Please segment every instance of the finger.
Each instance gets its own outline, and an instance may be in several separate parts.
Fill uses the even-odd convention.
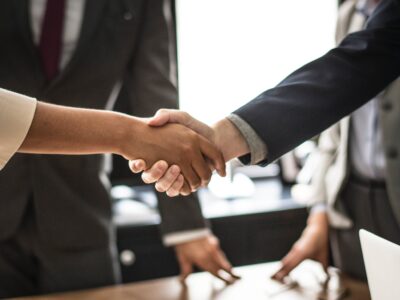
[[[271,277],[274,279],[281,281],[287,276],[288,276],[290,272],[300,264],[304,259],[303,257],[293,250],[291,250],[287,256],[282,260],[282,265],[280,269]]]
[[[168,163],[165,161],[158,161],[149,169],[142,173],[142,180],[147,184],[153,183],[160,179],[165,173],[168,169]]]
[[[184,183],[182,188],[180,192],[181,195],[183,196],[187,196],[191,194],[191,189],[189,185],[185,179],[184,182]]]
[[[150,118],[147,122],[148,125],[156,127],[162,126],[168,123],[178,123],[186,126],[190,124],[192,119],[193,119],[188,113],[177,110],[169,109],[161,109],[159,110],[158,110],[154,117]]]
[[[227,284],[231,284],[233,282],[232,278],[227,278],[223,277],[220,273],[220,269],[217,264],[216,264],[212,262],[208,262],[201,265],[199,265],[199,267],[215,276],[217,278],[221,280]]]
[[[212,140],[213,133],[212,129],[204,123],[194,118],[186,112],[181,111],[177,110],[167,109],[161,109],[157,111],[154,117],[149,119],[147,122],[148,125],[153,126],[162,126],[168,123],[178,123],[185,126],[189,128],[208,139]]]
[[[216,277],[223,281],[227,284],[231,284],[234,280],[232,277],[226,278],[221,275],[221,268],[214,258],[212,254],[208,259],[204,259],[195,261],[195,264],[201,269],[210,273]]]
[[[235,279],[240,279],[241,277],[233,272],[233,270],[232,266],[228,260],[225,255],[222,251],[218,249],[213,255],[215,260],[221,269],[227,273],[230,276]]]
[[[207,186],[211,178],[212,173],[207,163],[201,153],[199,152],[196,158],[193,162],[192,164],[193,168],[200,179],[201,181],[201,186]]]
[[[228,261],[227,262],[226,258],[222,258],[219,254],[220,253],[215,253],[217,254],[213,255],[213,258],[217,267],[218,267],[218,272],[220,275],[220,271],[224,271],[225,272],[227,276],[225,279],[230,282],[231,282],[240,278],[241,277],[233,273],[232,268],[232,267]]]
[[[200,187],[201,183],[201,179],[199,177],[190,165],[189,166],[185,165],[183,166],[181,166],[182,173],[185,179],[188,183],[190,188],[191,193],[192,192],[196,190]]]
[[[205,158],[206,162],[208,166],[211,171],[212,172],[216,170],[214,165],[212,161],[206,157]]]
[[[209,239],[210,243],[211,243],[212,247],[211,255],[218,267],[225,272],[233,279],[240,279],[240,276],[237,275],[233,273],[232,266],[221,249],[219,245],[219,241],[217,237],[213,236],[212,235]]]
[[[179,176],[180,174],[180,168],[176,165],[172,165],[166,172],[157,182],[155,185],[156,190],[159,192],[166,192],[173,184]]]
[[[154,116],[148,120],[147,124],[151,126],[162,126],[168,123],[169,123],[170,117],[170,110],[164,109],[159,109]]]
[[[133,160],[129,161],[129,166],[130,168],[133,173],[139,173],[145,170],[146,168],[146,163],[145,161],[141,159],[136,159],[138,160]]]
[[[187,259],[180,255],[178,256],[178,260],[180,267],[180,277],[181,281],[185,281],[188,276],[193,272],[193,267],[191,263]]]
[[[200,142],[200,149],[203,154],[207,159],[211,161],[220,176],[226,176],[226,167],[225,160],[221,152],[211,143],[206,139],[205,138],[200,136],[199,138]]]
[[[184,177],[181,175],[179,175],[177,179],[167,191],[168,192],[166,192],[169,197],[175,197],[179,195],[184,184]]]

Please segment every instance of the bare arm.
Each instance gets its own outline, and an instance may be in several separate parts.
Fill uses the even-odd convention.
[[[203,181],[208,181],[211,175],[210,169],[205,161],[206,156],[220,172],[224,172],[224,163],[221,153],[207,140],[193,131],[181,125],[173,124],[158,128],[151,127],[142,119],[133,117],[123,114],[107,111],[74,108],[54,105],[39,102],[29,131],[18,152],[28,153],[61,154],[82,154],[113,153],[121,155],[127,159],[143,158],[151,166],[157,161],[163,159],[169,163],[178,165],[194,189],[200,186]],[[201,174],[201,182],[196,174]]]
[[[246,140],[240,131],[231,121],[226,118],[219,121],[211,127],[210,127],[190,116],[188,113],[176,110],[161,109],[157,112],[156,116],[148,121],[149,125],[157,127],[172,123],[180,124],[190,128],[216,145],[221,152],[225,161],[248,154],[250,150]],[[172,197],[176,196],[180,193],[187,193],[186,189],[184,185],[182,176],[180,176],[179,169],[175,166],[169,167],[167,163],[160,161],[153,165],[146,164],[144,160],[139,159],[130,162],[130,167],[133,172],[138,173],[148,169],[141,175],[145,183],[156,183],[156,189],[160,192],[167,192],[168,196]]]
[[[38,102],[36,110],[32,124],[25,139],[18,152],[29,153],[56,154],[83,154],[114,153],[123,155],[123,146],[120,144],[123,139],[127,116],[113,112],[75,108],[54,105]]]

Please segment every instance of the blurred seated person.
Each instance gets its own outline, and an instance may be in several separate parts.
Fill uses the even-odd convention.
[[[398,138],[400,127],[400,115],[392,112],[400,97],[400,80],[397,80],[369,102],[349,116],[325,131],[320,137],[317,153],[312,154],[316,168],[309,186],[295,186],[292,191],[294,197],[308,198],[309,203],[312,207],[306,227],[302,235],[282,261],[282,268],[273,276],[280,281],[305,259],[311,259],[321,262],[325,268],[330,264],[330,255],[334,265],[346,273],[359,279],[366,280],[366,276],[358,233],[363,228],[396,243],[400,244],[400,201],[395,196],[400,188],[400,167],[394,163],[392,158],[398,155],[391,145],[391,141]],[[337,43],[347,34],[362,29],[366,21],[379,1],[347,0],[340,6],[337,28]]]

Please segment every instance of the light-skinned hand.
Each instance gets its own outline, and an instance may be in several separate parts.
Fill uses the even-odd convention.
[[[279,281],[283,281],[285,277],[301,263],[308,258],[321,263],[325,271],[327,270],[329,253],[328,237],[329,233],[328,220],[327,216],[325,212],[315,212],[309,216],[308,223],[299,240],[295,243],[290,251],[281,261],[282,264],[280,269],[271,277]]]
[[[178,123],[191,129],[215,144],[222,153],[225,161],[227,161],[235,157],[245,154],[249,152],[248,146],[242,135],[232,123],[226,119],[221,120],[211,127],[197,120],[185,112],[177,110],[160,109],[154,117],[148,120],[148,125],[159,127],[171,123]],[[136,173],[144,171],[141,178],[147,183],[156,183],[157,190],[161,192],[165,192],[171,197],[179,195],[187,195],[189,190],[185,182],[182,185],[182,178],[176,174],[177,170],[176,166],[166,165],[165,162],[158,162],[148,168],[146,164],[143,160],[135,160],[130,163],[131,170]],[[210,168],[213,169],[213,165],[208,161]]]
[[[181,272],[181,280],[184,281],[193,271],[194,266],[199,268],[212,274],[226,283],[230,284],[241,277],[234,274],[232,270],[232,267],[219,245],[218,239],[213,235],[209,235],[209,236],[186,243],[175,246],[175,249]]]
[[[135,136],[127,137],[127,141],[134,141],[137,143],[128,143],[124,156],[128,159],[135,159],[140,158],[150,166],[154,164],[158,161],[163,160],[170,165],[175,165],[179,166],[179,171],[190,186],[191,192],[202,186],[207,185],[211,177],[212,172],[210,165],[223,175],[225,174],[225,163],[222,155],[215,145],[201,135],[182,125],[178,124],[166,124],[161,127],[152,127],[143,122],[139,124],[135,126],[136,132]]]

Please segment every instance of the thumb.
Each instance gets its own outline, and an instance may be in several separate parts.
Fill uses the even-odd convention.
[[[179,121],[174,121],[173,119],[174,113],[178,112],[177,110],[163,109],[159,109],[156,114],[147,121],[147,124],[151,126],[158,127],[162,126],[168,123],[177,122],[179,123]]]
[[[150,118],[147,122],[148,125],[155,127],[159,127],[164,125],[168,123],[177,123],[187,127],[206,138],[212,141],[213,137],[213,130],[209,126],[202,122],[194,118],[186,112],[170,109],[161,109],[157,111],[154,117]]]

